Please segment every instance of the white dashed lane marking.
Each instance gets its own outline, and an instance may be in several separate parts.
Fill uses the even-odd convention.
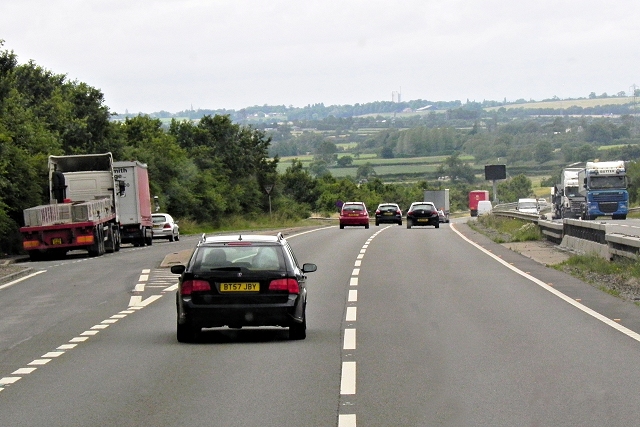
[[[357,307],[355,304],[358,300],[358,291],[351,288],[348,292],[345,319],[347,325],[344,329],[343,340],[343,350],[356,350],[356,328],[352,326],[357,320]],[[356,394],[356,374],[357,364],[355,360],[343,360],[341,374],[341,379],[340,392],[341,396],[352,396]],[[356,287],[359,283],[360,268],[370,242],[381,232],[390,227],[386,227],[374,233],[365,243],[356,258],[349,283],[349,287]],[[338,427],[357,427],[356,418],[356,413],[349,413],[347,414],[339,414]],[[350,358],[355,358],[353,353],[343,354],[343,359]],[[342,405],[353,410],[353,405],[348,402],[343,402]]]
[[[103,330],[123,319],[162,297],[165,292],[171,291],[177,288],[177,277],[174,275],[167,275],[165,270],[155,270],[153,275],[151,269],[144,269],[139,277],[138,284],[135,286],[134,291],[143,292],[147,282],[154,288],[162,288],[162,293],[157,295],[152,295],[143,300],[141,295],[135,295],[131,297],[129,307],[91,327],[89,330],[85,330],[77,336],[72,338],[65,344],[58,346],[55,351],[51,351],[28,363],[26,367],[19,368],[10,374],[12,376],[0,377],[0,392],[4,390],[7,386],[14,384],[24,376],[33,373],[40,367],[46,365],[54,359],[63,355],[68,351],[74,349],[78,344],[86,341],[91,337],[96,335]],[[33,276],[33,275],[43,273],[47,270],[44,270],[6,284],[0,287],[0,290]],[[154,279],[157,276],[159,280]],[[172,286],[167,287],[168,284]]]

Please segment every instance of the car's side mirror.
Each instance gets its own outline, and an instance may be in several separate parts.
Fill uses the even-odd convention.
[[[317,270],[317,266],[316,264],[308,263],[304,263],[302,267],[302,271],[305,273],[314,272]],[[173,268],[172,266],[172,270],[173,272]]]
[[[183,265],[173,265],[172,267],[171,265],[170,271],[174,274],[182,274],[186,269],[187,268]]]

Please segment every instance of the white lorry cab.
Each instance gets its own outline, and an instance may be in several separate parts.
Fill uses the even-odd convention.
[[[519,212],[526,213],[535,214],[539,214],[540,208],[538,200],[534,198],[522,198],[518,200],[517,208],[516,208]]]

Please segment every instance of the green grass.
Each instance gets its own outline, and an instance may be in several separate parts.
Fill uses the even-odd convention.
[[[613,98],[601,98],[587,99],[565,100],[534,102],[519,104],[511,104],[499,107],[491,107],[484,109],[487,111],[494,111],[503,108],[507,109],[521,108],[525,109],[542,108],[562,109],[577,106],[585,108],[607,105],[618,105],[629,104],[633,102],[633,98],[629,97],[617,97]]]
[[[543,237],[537,225],[531,222],[513,218],[502,217],[494,215],[485,215],[480,217],[474,222],[472,221],[468,222],[469,226],[491,238],[495,243],[516,242],[521,242],[539,240]]]

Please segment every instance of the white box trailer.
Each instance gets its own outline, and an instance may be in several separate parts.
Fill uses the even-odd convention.
[[[153,227],[151,208],[151,200],[147,165],[137,161],[117,161],[113,163],[115,179],[123,185],[123,191],[119,195],[119,215],[121,239],[123,243],[131,243],[137,246],[152,245]]]
[[[449,189],[442,190],[424,190],[424,201],[434,203],[436,209],[444,211],[445,222],[449,222],[450,209],[449,202]]]

